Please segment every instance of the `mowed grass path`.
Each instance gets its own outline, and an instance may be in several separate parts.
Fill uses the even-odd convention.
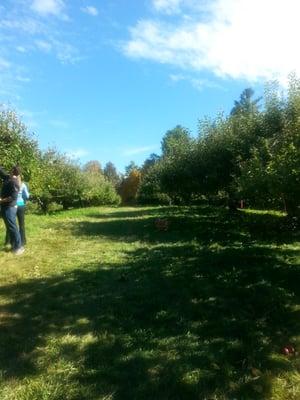
[[[279,350],[290,342],[300,351],[300,232],[280,214],[249,211],[231,215],[225,210],[208,207],[189,208],[173,207],[167,208],[94,208],[57,213],[49,216],[28,216],[28,248],[24,256],[16,257],[1,250],[0,259],[0,400],[7,400],[213,400],[300,399],[300,356],[283,356]],[[168,217],[171,228],[166,232],[157,232],[154,221],[158,217]],[[3,224],[0,239],[3,240]]]

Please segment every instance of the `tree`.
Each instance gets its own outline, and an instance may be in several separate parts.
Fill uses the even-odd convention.
[[[153,205],[162,204],[171,204],[171,198],[167,194],[163,192],[161,185],[161,168],[162,164],[157,160],[155,163],[145,169],[142,169],[143,172],[140,184],[138,188],[137,199],[138,203],[143,204],[155,204]]]
[[[113,184],[115,188],[117,188],[120,182],[120,177],[118,173],[116,168],[112,162],[107,162],[104,168],[104,175],[108,181],[112,183]]]
[[[35,174],[31,188],[33,199],[37,200],[41,208],[45,212],[47,212],[51,203],[56,203],[62,205],[65,209],[72,206],[80,205],[83,188],[84,183],[80,167],[67,157],[55,149],[49,149],[40,156],[39,167]]]
[[[26,127],[20,120],[15,112],[4,108],[0,110],[0,160],[2,165],[8,170],[14,165],[18,164],[21,168],[24,180],[30,183],[31,200],[36,201],[44,212],[48,211],[51,203],[56,203],[63,206],[63,208],[86,205],[115,204],[119,204],[120,198],[116,192],[113,184],[105,179],[101,168],[101,164],[97,161],[90,161],[82,168],[66,156],[55,149],[49,149],[44,152],[40,151],[36,140],[28,132]]]
[[[103,174],[103,171],[100,162],[96,160],[90,160],[92,161],[88,161],[83,167],[83,171],[86,172],[96,173]]]
[[[114,205],[118,205],[120,202],[120,198],[115,189],[112,183],[106,180],[104,176],[99,172],[84,172],[84,184],[81,203],[85,206]]]
[[[144,161],[144,162],[141,169],[142,173],[142,175],[145,175],[151,167],[153,167],[160,159],[160,158],[157,154],[153,153]]]
[[[252,150],[252,157],[242,165],[241,176],[237,181],[244,193],[255,201],[254,197],[258,198],[263,196],[270,202],[283,201],[285,210],[289,215],[294,216],[299,214],[300,198],[300,86],[300,81],[291,75],[286,99],[279,102],[273,92],[272,104],[269,103],[265,113],[265,119],[268,123],[267,127],[273,127],[273,132],[269,131],[267,137],[260,140]]]
[[[121,196],[123,205],[124,204],[131,204],[136,202],[138,190],[141,180],[141,172],[137,169],[132,169],[129,173],[129,175],[125,177],[122,181],[120,185],[119,192]]]
[[[38,162],[40,155],[40,151],[37,142],[34,138],[28,131],[25,125],[21,121],[18,115],[12,110],[2,108],[0,111],[0,163],[8,170],[14,165],[19,165],[21,168],[24,180],[29,182],[37,167],[38,169]]]
[[[137,172],[139,169],[139,167],[134,163],[136,162],[132,161],[125,167],[125,176],[128,177],[132,171],[136,170]]]
[[[179,125],[177,125],[174,129],[167,131],[162,140],[161,144],[162,156],[165,157],[176,157],[180,153],[181,153],[183,149],[187,148],[190,144],[192,139],[191,138],[189,131],[185,128]]]
[[[234,102],[234,106],[232,109],[230,114],[232,115],[241,114],[239,113],[247,114],[255,112],[259,111],[258,110],[258,103],[261,101],[262,97],[260,97],[254,100],[252,100],[252,98],[254,94],[254,90],[251,88],[246,88],[242,93],[239,100]]]
[[[168,195],[174,203],[186,203],[190,201],[194,190],[193,183],[191,165],[191,161],[195,145],[195,140],[191,138],[189,131],[178,124],[174,129],[167,131],[163,138],[161,143],[162,151],[162,155],[158,163],[160,167],[156,169],[159,173],[160,187],[162,192]]]

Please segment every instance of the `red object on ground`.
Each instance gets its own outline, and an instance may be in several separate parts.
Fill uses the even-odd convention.
[[[158,218],[158,219],[155,220],[155,225],[158,230],[163,231],[167,231],[169,227],[169,221],[167,220]]]
[[[285,355],[290,356],[288,355],[293,355],[295,354],[295,350],[293,346],[289,345],[286,345],[286,346],[282,348],[282,353]]]
[[[289,355],[290,353],[289,354],[289,349],[286,347],[285,346],[282,350],[282,353],[285,355]]]

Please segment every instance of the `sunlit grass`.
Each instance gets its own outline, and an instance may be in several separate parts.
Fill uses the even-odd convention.
[[[226,210],[209,207],[150,207],[146,208],[94,208],[61,212],[47,216],[29,215],[27,219],[28,245],[25,254],[19,257],[1,251],[0,262],[0,400],[67,400],[214,399],[219,400],[248,399],[295,400],[300,398],[300,359],[298,355],[286,356],[280,353],[283,346],[291,342],[300,351],[300,316],[299,257],[300,249],[299,232],[282,213],[246,211],[231,216]],[[168,232],[157,231],[154,221],[158,217],[168,218],[170,225]]]

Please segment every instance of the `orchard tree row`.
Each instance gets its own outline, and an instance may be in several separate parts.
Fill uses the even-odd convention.
[[[40,150],[36,141],[13,111],[3,109],[0,113],[0,163],[8,169],[13,165],[20,164],[25,179],[29,184],[33,199],[44,212],[54,203],[66,208],[71,207],[110,204],[196,204],[204,200],[227,205],[233,210],[242,202],[248,206],[284,209],[291,216],[299,215],[300,193],[300,80],[291,75],[287,89],[280,91],[277,83],[268,83],[263,98],[255,98],[252,88],[245,89],[234,105],[229,115],[220,114],[211,119],[207,118],[199,122],[197,137],[193,137],[187,128],[180,126],[166,132],[161,143],[161,155],[152,154],[139,168],[134,162],[127,166],[124,175],[120,175],[112,163],[108,162],[103,170],[98,161],[91,161],[82,167],[65,155],[54,149]]]
[[[3,108],[0,112],[0,163],[9,171],[13,165],[20,165],[22,172],[24,181],[28,183],[33,201],[42,211],[46,212],[54,205],[60,205],[65,209],[69,207],[87,206],[107,204],[120,204],[120,197],[117,193],[116,189],[119,177],[112,163],[107,163],[103,171],[97,161],[91,161],[82,167],[73,160],[69,158],[55,149],[49,149],[44,152],[40,150],[37,142],[33,136],[28,132],[26,127],[20,120],[14,111]]]
[[[253,89],[245,89],[229,115],[219,115],[212,119],[206,119],[199,122],[198,134],[195,139],[188,130],[179,126],[167,132],[162,141],[161,156],[151,155],[140,169],[140,181],[135,196],[139,203],[162,203],[189,204],[198,202],[204,199],[226,204],[233,210],[242,202],[252,207],[262,207],[283,209],[290,215],[299,214],[300,196],[300,81],[294,76],[290,76],[288,88],[282,91],[276,83],[268,83],[263,98],[254,98]]]

